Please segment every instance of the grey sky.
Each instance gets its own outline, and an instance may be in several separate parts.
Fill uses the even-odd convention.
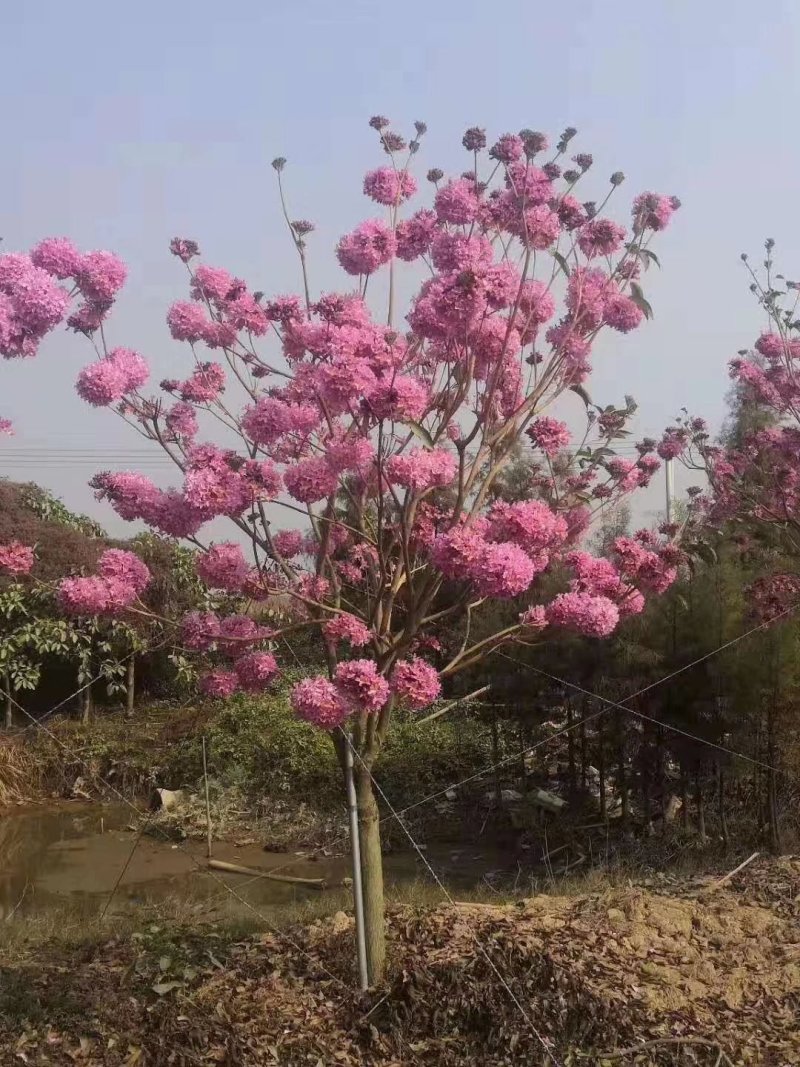
[[[42,236],[66,234],[83,247],[112,247],[130,264],[130,278],[110,325],[110,341],[138,349],[152,361],[155,378],[182,374],[187,353],[169,338],[163,319],[169,302],[186,294],[181,266],[166,250],[174,234],[198,239],[207,262],[227,267],[267,293],[292,291],[297,285],[296,263],[281,224],[269,160],[284,154],[293,214],[318,222],[312,245],[314,284],[324,288],[342,284],[331,252],[337,236],[373,211],[359,190],[364,170],[380,161],[367,117],[380,111],[406,130],[417,117],[430,125],[418,166],[460,171],[467,163],[459,142],[467,125],[485,125],[491,135],[527,126],[556,135],[568,124],[579,128],[578,149],[595,154],[594,178],[586,187],[601,194],[613,169],[626,172],[618,209],[644,188],[677,194],[684,205],[657,248],[664,268],[645,279],[657,318],[629,338],[606,341],[598,352],[591,389],[596,400],[609,403],[631,392],[640,403],[639,432],[657,432],[683,404],[719,424],[727,384],[726,361],[751,340],[761,323],[738,254],[745,249],[757,255],[765,235],[777,238],[777,258],[788,275],[800,274],[800,217],[795,209],[800,151],[794,131],[800,73],[797,63],[800,8],[786,0],[758,6],[749,0],[574,1],[569,6],[507,0],[499,4],[444,0],[388,5],[369,0],[306,0],[293,4],[246,0],[227,6],[205,0],[112,4],[90,0],[71,5],[41,0],[4,10],[0,83],[4,104],[5,163],[0,172],[0,229],[6,250],[26,248]],[[142,468],[162,482],[168,470],[154,455],[139,461],[144,442],[107,411],[92,412],[74,393],[75,374],[92,355],[86,341],[61,331],[47,341],[36,361],[8,362],[0,370],[0,413],[14,419],[18,435],[0,449],[0,474],[39,481],[118,531],[127,528],[93,500],[85,482],[99,466]],[[105,458],[59,451],[103,448]]]

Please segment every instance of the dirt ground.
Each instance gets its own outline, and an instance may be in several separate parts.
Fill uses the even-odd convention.
[[[800,1064],[800,859],[758,860],[721,889],[709,894],[696,884],[666,893],[636,886],[570,897],[539,896],[506,906],[471,904],[420,909],[394,908],[390,914],[391,974],[386,987],[363,995],[354,990],[351,919],[342,913],[291,933],[291,941],[272,935],[230,940],[222,933],[151,928],[139,934],[70,948],[33,948],[0,970],[0,1064],[162,1066],[199,1064],[256,1065],[462,1065],[693,1064],[783,1067]]]

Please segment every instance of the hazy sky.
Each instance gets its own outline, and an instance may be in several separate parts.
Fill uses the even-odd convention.
[[[618,209],[644,188],[679,195],[684,205],[657,246],[664,270],[647,275],[645,288],[657,317],[629,338],[614,337],[600,348],[591,387],[595,400],[609,403],[631,392],[639,402],[638,431],[655,433],[684,405],[719,425],[727,384],[726,360],[751,341],[761,321],[738,256],[743,249],[757,255],[765,235],[776,237],[778,261],[789,276],[800,274],[800,216],[796,209],[800,152],[795,129],[800,81],[800,6],[784,0],[758,5],[749,0],[636,0],[574,0],[568,5],[440,0],[389,5],[370,0],[220,3],[140,0],[132,4],[39,1],[4,5],[0,70],[5,150],[0,176],[0,232],[5,250],[26,249],[43,235],[66,234],[83,247],[114,248],[130,265],[130,279],[111,321],[110,341],[140,350],[153,362],[155,378],[184,375],[188,349],[171,341],[163,321],[167,303],[186,294],[181,266],[166,250],[174,234],[196,238],[208,262],[227,267],[267,293],[291,291],[297,286],[296,264],[279,216],[270,159],[286,155],[293,215],[318,222],[312,241],[313,281],[323,288],[342,283],[331,253],[338,234],[373,212],[359,190],[363,171],[381,161],[367,118],[378,111],[406,130],[417,117],[429,123],[418,168],[464,169],[460,138],[467,125],[486,126],[490,135],[529,127],[557,135],[568,124],[580,129],[575,149],[593,152],[596,165],[583,190],[603,195],[610,172],[625,171]],[[75,374],[91,355],[86,341],[61,331],[46,341],[37,359],[0,367],[0,414],[13,418],[18,435],[0,448],[0,474],[39,481],[118,531],[123,528],[107,507],[95,504],[85,482],[99,467],[139,468],[163,481],[168,470],[134,433],[107,411],[91,411],[74,393]]]

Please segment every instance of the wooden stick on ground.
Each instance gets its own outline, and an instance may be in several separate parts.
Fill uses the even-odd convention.
[[[323,878],[305,878],[297,876],[273,874],[266,870],[254,868],[215,859],[209,859],[208,864],[209,868],[230,873],[235,873],[264,878],[269,880],[286,883],[302,885],[307,887],[321,890],[327,887]]]
[[[703,893],[710,893],[714,892],[723,886],[758,857],[761,853],[755,852],[735,868],[720,879],[701,891]]]

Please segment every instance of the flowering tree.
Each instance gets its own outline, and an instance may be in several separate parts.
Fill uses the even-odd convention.
[[[746,254],[742,256],[752,278],[750,289],[766,313],[768,325],[750,350],[742,350],[730,361],[730,374],[740,397],[741,417],[736,432],[720,445],[712,442],[703,419],[684,418],[667,430],[657,450],[665,457],[678,456],[690,467],[701,471],[708,477],[709,491],[689,490],[694,499],[693,514],[696,526],[735,530],[740,548],[759,542],[762,562],[766,562],[764,548],[777,566],[751,586],[753,607],[763,619],[775,618],[800,600],[800,573],[786,573],[779,564],[800,558],[800,321],[798,314],[800,286],[776,274],[772,257],[774,242],[768,239],[762,276],[751,268]]]
[[[421,709],[437,698],[445,681],[510,641],[532,642],[546,627],[563,627],[595,638],[609,635],[623,616],[641,611],[645,594],[664,591],[675,577],[678,548],[650,531],[616,539],[613,558],[596,558],[579,547],[594,512],[647,485],[658,465],[653,442],[643,442],[636,462],[613,455],[632,407],[595,409],[586,391],[593,341],[604,327],[626,335],[651,314],[639,280],[655,256],[648,246],[679,205],[676,199],[647,192],[634,199],[630,230],[603,213],[624,175],[616,172],[600,205],[574,195],[593,161],[587,153],[566,158],[575,130],[566,130],[551,153],[546,136],[529,130],[503,136],[489,149],[482,129],[467,130],[468,171],[450,180],[431,169],[433,206],[403,213],[418,187],[410,168],[426,128],[419,122],[410,144],[378,116],[370,121],[388,161],[364,178],[364,192],[383,211],[341,238],[335,253],[348,279],[345,292],[312,297],[306,256],[311,223],[291,220],[284,200],[282,158],[274,161],[286,221],[303,270],[303,294],[267,298],[221,268],[195,262],[200,251],[193,241],[175,238],[170,250],[187,268],[190,299],[175,302],[166,313],[171,336],[189,347],[188,375],[161,382],[161,396],[145,393],[148,365],[133,349],[107,346],[105,323],[126,271],[110,252],[81,253],[66,239],[46,239],[29,253],[0,256],[0,349],[6,356],[31,355],[42,335],[62,319],[93,342],[97,358],[78,375],[77,391],[90,405],[109,406],[172,459],[181,485],[163,490],[139,473],[99,473],[91,484],[121,517],[202,546],[197,570],[208,585],[241,601],[235,613],[193,612],[181,620],[182,645],[207,659],[203,690],[214,697],[265,689],[279,672],[275,641],[305,627],[315,628],[323,646],[327,673],[302,680],[291,693],[296,714],[330,733],[342,764],[353,749],[361,831],[370,977],[378,980],[384,967],[382,872],[378,812],[370,777],[395,708]],[[133,607],[148,578],[131,558],[105,556],[97,574],[62,582],[61,603],[71,613],[116,613]],[[529,499],[506,502],[496,493],[502,475],[524,444],[536,457]],[[480,639],[470,637],[471,613],[486,600],[518,600],[518,620]],[[566,424],[543,412],[569,389],[584,402],[588,428],[574,442]],[[396,308],[395,273],[407,263],[421,282],[402,324]],[[222,515],[231,521],[237,539],[205,546],[199,536],[205,523]],[[285,626],[267,628],[259,622],[259,605],[278,597],[290,607]],[[383,271],[389,305],[380,314],[367,304]],[[275,529],[266,506],[286,508],[286,526]]]

